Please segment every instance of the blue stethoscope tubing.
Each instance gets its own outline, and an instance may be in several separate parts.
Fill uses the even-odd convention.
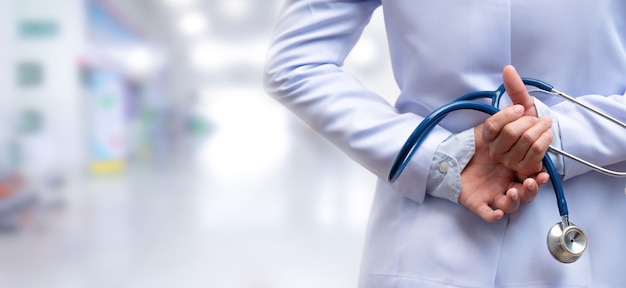
[[[493,115],[500,111],[498,108],[500,100],[505,91],[504,85],[502,85],[495,91],[487,91],[471,92],[460,97],[456,100],[440,107],[429,114],[413,131],[404,144],[396,158],[390,170],[388,177],[388,182],[392,183],[396,181],[408,164],[410,159],[434,127],[450,113],[459,110],[474,110]],[[546,153],[542,161],[546,171],[550,175],[550,179],[555,191],[560,216],[564,219],[568,219],[568,210],[561,179],[554,164]],[[533,86],[545,91],[553,91],[553,86],[537,79],[526,78],[522,78],[523,84]],[[480,102],[472,101],[483,98],[488,98],[492,99],[492,106]]]
[[[388,177],[389,184],[395,182],[408,164],[412,156],[435,126],[450,113],[454,111],[467,109],[480,111],[492,115],[498,112],[499,102],[505,91],[504,83],[494,91],[479,91],[466,94],[432,112],[416,127],[402,147],[391,168]],[[554,225],[548,233],[547,242],[549,250],[554,258],[563,263],[572,263],[580,257],[587,247],[587,239],[583,230],[569,221],[568,209],[563,189],[562,179],[550,157],[546,154],[542,160],[545,171],[549,174],[555,192],[558,208],[562,221]],[[557,95],[594,113],[626,129],[626,124],[613,117],[602,112],[562,92],[555,90],[553,86],[537,79],[527,78],[521,78],[525,85],[537,87],[540,91]],[[626,172],[607,169],[566,152],[550,146],[548,150],[576,161],[606,175],[617,177],[626,177]],[[491,105],[475,101],[484,98],[491,99]]]

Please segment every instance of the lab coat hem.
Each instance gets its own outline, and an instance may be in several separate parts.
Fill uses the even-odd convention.
[[[523,283],[500,285],[501,284],[492,285],[465,285],[454,283],[412,275],[392,274],[378,273],[376,274],[370,274],[362,276],[359,288],[382,287],[406,288],[411,287],[438,288],[442,287],[467,288],[482,288],[486,287],[509,288],[517,287],[532,288],[553,288],[557,287],[564,288],[577,288],[590,287],[586,285],[565,284],[555,283]],[[393,286],[387,286],[393,283]]]
[[[487,287],[483,285],[467,285],[455,284],[440,280],[421,277],[414,275],[392,274],[387,274],[381,273],[379,274],[369,274],[362,277],[362,284],[361,282],[359,288],[382,287],[389,287],[387,285],[391,283],[396,283],[393,287],[399,288],[412,287],[436,288],[443,287],[470,288],[476,288]]]

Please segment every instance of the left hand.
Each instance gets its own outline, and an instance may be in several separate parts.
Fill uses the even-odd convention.
[[[506,214],[510,214],[517,211],[521,202],[526,203],[531,201],[537,194],[540,186],[546,183],[549,179],[549,174],[543,172],[531,177],[525,179],[521,182],[516,172],[504,166],[503,164],[493,160],[489,156],[489,148],[476,133],[483,129],[482,124],[474,128],[475,132],[476,150],[472,158],[461,174],[462,187],[459,197],[459,203],[467,208],[488,222],[495,222],[499,220]],[[505,109],[509,112],[513,109]]]

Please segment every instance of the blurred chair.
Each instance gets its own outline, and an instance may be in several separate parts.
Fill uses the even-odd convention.
[[[34,209],[38,199],[35,193],[27,188],[20,176],[5,172],[0,172],[0,232],[14,232],[20,229],[25,223]]]

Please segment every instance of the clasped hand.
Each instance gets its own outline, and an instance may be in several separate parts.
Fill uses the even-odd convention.
[[[466,207],[488,222],[495,222],[501,219],[505,213],[510,214],[517,211],[521,203],[531,202],[537,194],[540,186],[548,182],[549,178],[548,173],[542,171],[542,160],[549,147],[553,137],[551,128],[552,122],[549,117],[538,118],[533,97],[529,95],[520,77],[513,66],[508,65],[503,69],[503,82],[513,104],[488,118],[486,121],[474,128],[475,140],[475,153],[470,161],[461,173],[462,186],[458,202]]]

